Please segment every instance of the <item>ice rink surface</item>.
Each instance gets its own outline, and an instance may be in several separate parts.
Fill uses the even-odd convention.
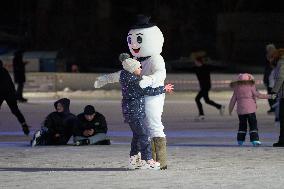
[[[82,146],[78,147],[72,146],[72,140],[68,146],[29,147],[30,137],[24,137],[19,125],[5,103],[1,106],[0,113],[0,188],[108,188],[192,188],[196,189],[205,188],[211,189],[220,188],[251,188],[284,189],[284,148],[272,148],[272,144],[278,140],[279,128],[274,125],[274,116],[265,114],[268,108],[267,100],[258,100],[258,109],[257,113],[259,133],[262,146],[253,148],[247,135],[247,140],[244,146],[240,147],[236,145],[236,135],[238,127],[238,119],[236,113],[229,117],[227,108],[224,116],[219,116],[219,111],[207,105],[203,105],[206,116],[205,121],[195,122],[194,117],[198,114],[194,99],[196,93],[176,93],[172,95],[167,95],[164,109],[163,118],[168,144],[168,170],[162,171],[139,170],[131,171],[127,170],[128,155],[130,147],[131,133],[127,124],[123,123],[121,111],[119,92],[88,93],[61,93],[57,95],[71,98],[71,112],[76,114],[81,112],[86,104],[93,104],[97,110],[105,115],[108,123],[109,130],[108,134],[112,142],[111,146]],[[18,105],[32,128],[32,133],[39,128],[45,116],[54,110],[53,103],[56,98],[54,94],[42,95],[28,93],[24,94],[29,98],[29,103]],[[214,100],[228,107],[231,92],[211,92],[210,97]]]

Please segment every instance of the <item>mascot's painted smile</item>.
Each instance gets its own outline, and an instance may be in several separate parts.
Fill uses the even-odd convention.
[[[135,53],[139,53],[140,49],[141,48],[136,49],[132,48]]]
[[[142,35],[144,34],[140,33],[137,33],[133,34],[135,33],[131,34],[132,33],[128,34],[127,41],[129,46],[133,51],[136,54],[138,54],[141,48],[141,46],[140,46],[142,42]]]

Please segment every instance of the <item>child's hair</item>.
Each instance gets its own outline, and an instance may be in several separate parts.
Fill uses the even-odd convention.
[[[190,54],[190,58],[192,61],[196,61],[195,60],[200,62],[203,63],[204,63],[205,60],[204,59],[206,56],[206,52],[204,51],[195,51]]]
[[[281,49],[278,49],[272,53],[272,58],[274,61],[278,61],[284,54],[284,48],[279,48]]]
[[[276,48],[274,44],[272,43],[266,45],[266,50],[267,52],[270,51],[276,50]]]

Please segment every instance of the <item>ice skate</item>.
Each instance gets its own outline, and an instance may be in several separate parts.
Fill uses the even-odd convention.
[[[241,146],[243,145],[244,141],[238,141],[238,145]]]
[[[74,143],[75,146],[87,145],[91,144],[90,143],[89,139],[81,139],[83,140],[79,140]]]
[[[261,142],[259,141],[253,141],[251,142],[253,145],[254,146],[256,147],[261,145]]]
[[[132,170],[136,169],[140,169],[141,167],[141,153],[139,152],[138,154],[130,157],[129,160],[128,168]]]
[[[28,136],[30,132],[29,127],[26,123],[23,123],[22,125],[22,129],[25,135]]]
[[[145,169],[156,170],[160,170],[160,163],[155,161],[152,159],[147,161],[143,160],[141,162],[141,169]]]
[[[197,121],[201,121],[205,120],[205,116],[203,115],[198,115],[200,116],[196,116],[194,120]]]
[[[36,131],[33,138],[31,142],[31,146],[34,147],[40,143],[41,131],[39,130],[37,131]]]

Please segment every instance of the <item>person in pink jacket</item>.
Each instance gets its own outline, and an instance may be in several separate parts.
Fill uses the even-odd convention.
[[[243,145],[246,136],[247,130],[247,122],[249,125],[250,140],[253,146],[258,146],[262,144],[259,140],[257,123],[256,114],[255,114],[257,107],[256,102],[256,98],[265,99],[272,98],[272,95],[262,94],[256,90],[254,78],[251,74],[244,73],[239,75],[236,81],[231,82],[231,86],[234,90],[229,106],[229,114],[231,114],[234,108],[235,104],[237,104],[237,112],[239,120],[239,129],[237,135],[237,140],[239,145]]]

